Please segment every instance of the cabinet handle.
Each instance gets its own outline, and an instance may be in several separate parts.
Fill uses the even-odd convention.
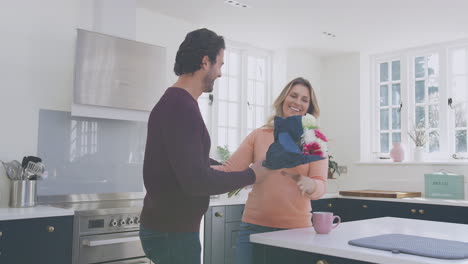
[[[223,217],[223,214],[219,212],[216,212],[215,215],[215,217]]]
[[[362,208],[367,209],[368,207],[368,206],[364,204],[363,206],[362,204]]]
[[[414,213],[413,214],[417,212],[417,211],[418,210],[414,209],[409,210],[412,212],[410,213]]]
[[[419,214],[423,215],[425,212],[423,209],[420,209],[419,212]]]
[[[318,264],[327,264],[329,263],[325,260],[319,260],[315,263]]]
[[[330,208],[334,207],[333,206],[332,202],[331,204],[330,202],[327,206]]]
[[[50,233],[54,232],[55,230],[54,226],[47,226],[47,231]]]

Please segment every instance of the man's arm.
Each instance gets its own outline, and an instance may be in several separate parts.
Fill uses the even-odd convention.
[[[203,134],[203,122],[200,118],[197,109],[191,105],[181,105],[176,107],[171,107],[170,114],[166,115],[165,126],[161,128],[169,161],[180,185],[183,191],[191,195],[209,195],[225,193],[254,183],[256,178],[253,170],[249,168],[245,170],[236,172],[224,172],[215,170],[210,167],[209,159],[203,151],[202,132]]]

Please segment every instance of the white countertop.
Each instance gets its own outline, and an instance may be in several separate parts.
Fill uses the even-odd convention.
[[[378,250],[348,245],[349,240],[378,235],[395,233],[428,237],[435,238],[468,242],[468,225],[410,219],[387,217],[342,223],[328,234],[324,235],[316,234],[313,228],[303,228],[250,235],[251,242],[262,244],[339,257],[364,261],[375,263],[392,264],[420,264],[424,263],[429,264],[443,264],[447,263],[456,264],[468,264],[468,259],[460,260],[444,260],[417,256],[406,254],[394,254],[388,251]]]
[[[37,207],[21,208],[0,208],[0,221],[9,220],[29,219],[34,218],[52,217],[63,216],[67,216],[74,215],[74,211],[72,210],[58,208],[46,206],[35,206]]]

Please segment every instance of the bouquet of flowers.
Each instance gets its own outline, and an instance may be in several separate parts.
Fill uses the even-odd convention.
[[[315,117],[309,114],[302,116],[293,116],[285,118],[276,116],[274,122],[274,143],[271,144],[267,152],[266,159],[263,164],[266,168],[275,169],[292,168],[301,165],[316,161],[321,160],[327,157],[327,138],[318,129]]]
[[[305,155],[318,155],[322,157],[326,157],[328,152],[327,143],[328,141],[325,135],[321,132],[320,132],[316,123],[316,120],[314,116],[307,113],[302,119],[303,134],[301,138],[301,143],[302,153]]]

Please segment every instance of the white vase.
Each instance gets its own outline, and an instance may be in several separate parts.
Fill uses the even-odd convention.
[[[424,160],[424,147],[416,147],[414,151],[414,161],[419,162]]]

